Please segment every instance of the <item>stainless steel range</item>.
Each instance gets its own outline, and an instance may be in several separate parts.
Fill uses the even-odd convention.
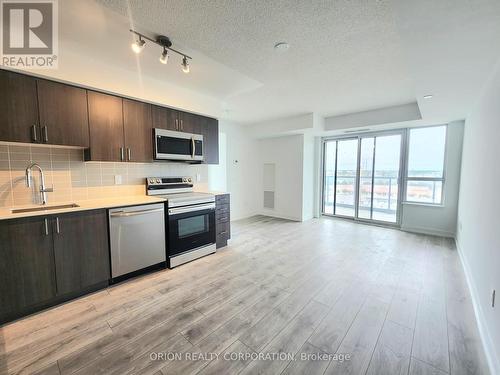
[[[215,198],[213,194],[193,192],[192,177],[148,177],[147,182],[147,195],[160,196],[167,199],[167,218],[166,222],[167,252],[167,259],[168,267],[172,268],[201,257],[216,252],[215,209]]]

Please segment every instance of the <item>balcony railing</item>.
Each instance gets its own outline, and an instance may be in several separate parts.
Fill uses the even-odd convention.
[[[398,199],[398,179],[395,177],[375,177],[373,189],[373,211],[392,214],[396,212]],[[354,208],[354,197],[356,177],[352,176],[337,176],[337,207]],[[372,189],[372,177],[362,177],[360,179],[360,200],[359,208],[362,209],[370,210]],[[419,201],[422,196],[434,201],[437,191],[436,181],[433,181],[432,190],[409,188],[407,193],[409,197],[415,197],[414,201]],[[325,202],[325,206],[333,206],[334,202],[334,184],[335,176],[326,176],[325,183],[325,192],[324,196]]]

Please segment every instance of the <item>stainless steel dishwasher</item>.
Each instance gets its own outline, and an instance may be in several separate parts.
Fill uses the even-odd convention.
[[[156,204],[135,206],[109,209],[109,215],[111,258],[112,277],[114,278],[166,261],[165,234],[165,218],[164,203]]]

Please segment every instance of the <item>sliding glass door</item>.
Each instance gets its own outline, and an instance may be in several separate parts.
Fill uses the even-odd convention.
[[[402,132],[395,133],[380,133],[346,138],[328,139],[324,141],[324,159],[323,214],[351,218],[359,220],[399,224],[400,196],[401,152],[403,139]]]

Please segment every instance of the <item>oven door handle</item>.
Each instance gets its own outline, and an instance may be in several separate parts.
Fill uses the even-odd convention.
[[[215,210],[215,203],[209,203],[207,204],[203,204],[187,207],[172,208],[168,210],[169,215],[174,215],[186,213],[212,209]]]
[[[193,136],[191,139],[192,153],[192,155],[191,156],[193,160],[195,157],[196,149],[195,140]]]

